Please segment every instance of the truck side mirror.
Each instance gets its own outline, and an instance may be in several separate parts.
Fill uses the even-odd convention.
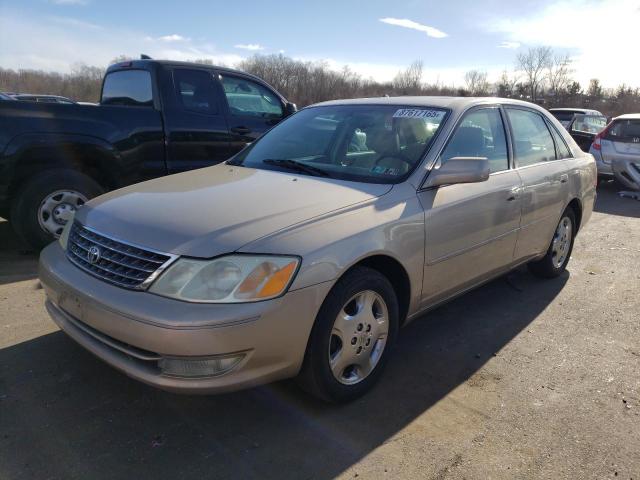
[[[284,110],[284,117],[288,117],[289,116],[297,111],[297,107],[295,103],[287,102],[286,102]]]

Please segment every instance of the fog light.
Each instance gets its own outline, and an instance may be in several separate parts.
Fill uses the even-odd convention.
[[[163,358],[158,361],[158,365],[162,371],[162,374],[170,376],[195,378],[193,377],[206,377],[219,376],[227,373],[237,366],[245,356],[245,354],[231,355],[207,358],[194,359],[178,358]]]

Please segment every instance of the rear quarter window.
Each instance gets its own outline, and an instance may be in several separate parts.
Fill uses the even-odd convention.
[[[101,103],[107,105],[149,106],[153,105],[153,98],[151,76],[150,72],[143,70],[122,70],[109,73],[106,75],[103,87]]]

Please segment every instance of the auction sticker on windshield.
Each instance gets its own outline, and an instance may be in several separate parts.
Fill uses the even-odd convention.
[[[393,118],[416,118],[433,119],[440,120],[445,116],[445,112],[441,110],[419,109],[412,108],[410,109],[406,108],[404,109],[399,109],[393,114]]]

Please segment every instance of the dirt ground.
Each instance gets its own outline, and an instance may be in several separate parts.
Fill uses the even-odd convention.
[[[367,397],[346,406],[329,406],[313,401],[289,381],[225,396],[191,397],[164,393],[138,383],[113,370],[72,342],[47,317],[36,275],[36,256],[23,253],[7,222],[0,221],[0,479],[196,478],[200,479],[253,478],[451,478],[640,479],[640,202],[617,197],[613,185],[601,187],[594,216],[578,237],[568,272],[559,279],[542,281],[521,268],[434,311],[404,328],[383,380]]]

